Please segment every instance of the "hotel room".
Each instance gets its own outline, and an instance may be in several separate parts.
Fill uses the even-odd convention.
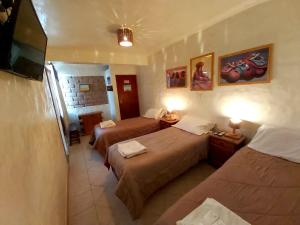
[[[0,0],[0,93],[2,97],[0,112],[1,129],[0,138],[0,225],[223,225],[300,225],[300,19],[300,1],[294,0],[163,0],[142,1],[134,0],[90,0],[86,1],[30,0]]]

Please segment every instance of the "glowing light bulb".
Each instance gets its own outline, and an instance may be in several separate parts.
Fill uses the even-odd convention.
[[[242,122],[240,118],[236,117],[234,117],[229,120],[234,124],[238,124]]]
[[[173,97],[168,97],[164,99],[164,104],[169,112],[171,112],[175,110],[183,110],[187,107],[186,106],[184,99],[183,99],[179,97],[175,96]]]

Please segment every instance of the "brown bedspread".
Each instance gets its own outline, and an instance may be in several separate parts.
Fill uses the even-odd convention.
[[[90,140],[94,139],[92,144],[94,148],[98,150],[102,155],[102,156],[106,157],[106,153],[108,149],[108,147],[116,143],[133,138],[157,131],[160,129],[159,120],[149,118],[141,117],[135,117],[137,118],[132,118],[119,121],[116,122],[116,126],[114,127],[102,129],[99,125],[95,126],[94,131]]]
[[[281,159],[260,153],[246,147],[237,153],[222,167],[207,179],[183,197],[162,215],[155,225],[175,225],[177,221],[183,218],[202,203],[208,196],[215,199],[253,225],[300,225],[300,165]]]
[[[135,140],[147,147],[147,152],[141,155],[128,159],[124,159],[117,150],[117,145],[111,146],[109,152],[109,162],[114,170],[119,181],[116,190],[116,194],[127,207],[130,213],[134,219],[139,217],[142,211],[144,203],[151,194],[152,194],[167,183],[187,170],[201,160],[206,158],[207,156],[208,135],[198,136],[179,129],[171,127],[160,131],[136,138]]]

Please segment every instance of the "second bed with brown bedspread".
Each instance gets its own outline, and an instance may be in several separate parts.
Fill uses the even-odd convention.
[[[99,151],[102,156],[106,157],[106,153],[109,147],[110,146],[116,143],[133,138],[157,131],[160,129],[159,120],[150,118],[141,117],[132,118],[118,121],[117,121],[115,127],[107,128],[100,128],[100,125],[95,126],[94,131],[91,138],[93,147]]]
[[[127,207],[130,213],[134,219],[139,217],[142,211],[145,201],[156,191],[167,183],[198,163],[200,160],[208,158],[207,157],[208,134],[200,136],[172,127],[160,131],[139,137],[134,139],[147,148],[147,152],[141,155],[128,159],[124,159],[117,150],[117,144],[110,147],[108,158],[110,164],[119,180],[117,185],[116,194]]]
[[[183,197],[163,214],[159,220],[154,225],[175,225],[177,221],[183,218],[202,203],[208,197],[213,198],[234,212],[253,225],[300,225],[300,165],[292,162],[268,155],[258,152],[247,147],[245,147],[237,153],[222,167],[207,179]]]

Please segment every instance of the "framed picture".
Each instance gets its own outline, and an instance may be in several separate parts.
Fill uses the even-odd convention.
[[[187,86],[186,84],[187,70],[187,66],[182,66],[175,68],[166,70],[166,76],[167,88],[183,88]]]
[[[271,81],[271,65],[272,57],[273,44],[258,47],[237,52],[219,57],[219,77],[218,82],[220,86],[231,85],[253,84],[260,83],[267,83]]]
[[[86,92],[90,91],[90,87],[89,84],[79,84],[79,88],[80,92]]]
[[[107,87],[106,85],[106,90],[109,91],[113,91],[113,86],[112,85],[108,85]]]
[[[214,53],[211,53],[203,55],[191,59],[190,62],[190,74],[191,90],[194,91],[204,91],[211,90],[213,89],[214,61]]]

